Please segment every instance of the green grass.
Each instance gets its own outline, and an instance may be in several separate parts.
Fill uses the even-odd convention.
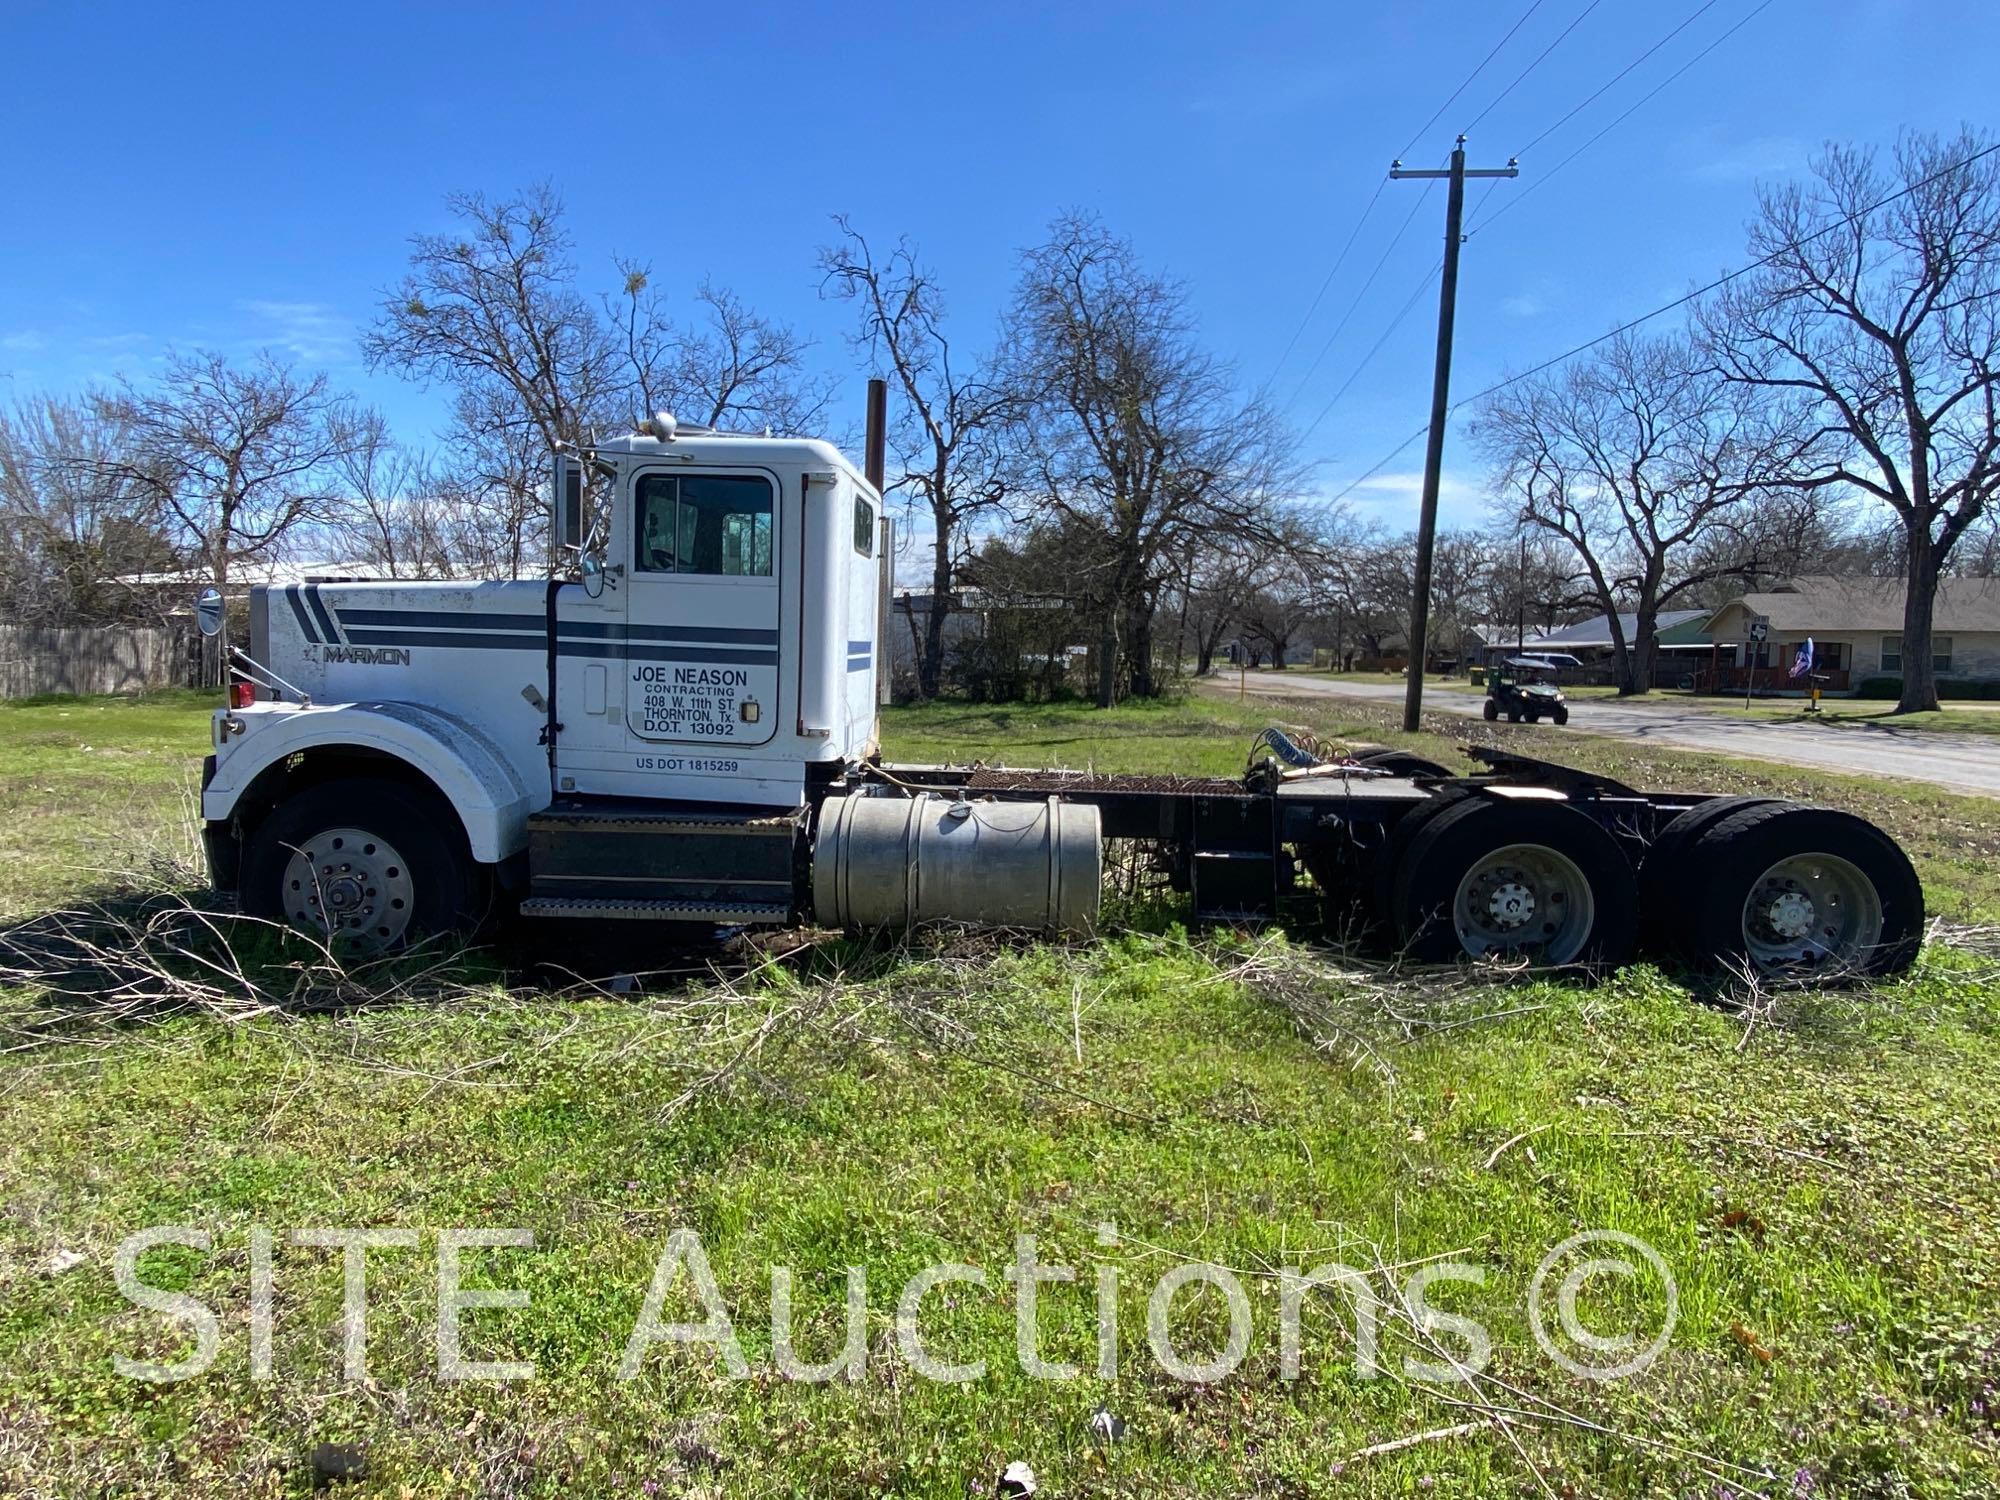
[[[1992,1385],[2000,1378],[2000,1189],[2000,990],[1973,954],[1934,947],[1913,977],[1879,994],[1789,994],[1754,1028],[1644,967],[1601,986],[1393,987],[1283,939],[1167,930],[1072,947],[932,940],[895,952],[837,940],[713,981],[621,997],[513,993],[479,982],[416,1001],[227,1021],[190,1014],[113,1027],[75,1013],[58,1044],[0,1052],[0,1495],[305,1495],[315,1443],[362,1444],[371,1470],[356,1496],[987,1494],[1006,1460],[1031,1462],[1049,1495],[1525,1495],[1580,1494],[1962,1495],[2000,1490]],[[81,892],[113,852],[167,836],[203,735],[199,703],[0,709],[0,834],[17,850],[13,911]],[[885,716],[891,756],[1229,773],[1270,719],[1440,752],[1448,738],[1392,736],[1368,706],[1199,700],[1131,709],[923,707]],[[1363,1267],[1452,1255],[1485,1281],[1435,1284],[1431,1302],[1487,1325],[1493,1377],[1609,1430],[1527,1421],[1363,1458],[1362,1448],[1466,1421],[1457,1389],[1409,1377],[1398,1323],[1384,1325],[1385,1378],[1359,1379],[1343,1301],[1310,1302],[1301,1379],[1280,1378],[1271,1269],[1338,1259]],[[1581,1228],[1626,1230],[1657,1246],[1678,1280],[1680,1316],[1665,1357],[1631,1382],[1584,1382],[1537,1350],[1523,1307],[1541,1255]],[[1992,912],[2000,805],[1550,734],[1533,737],[1645,783],[1797,786],[1900,821],[1936,902]],[[247,1351],[251,1226],[366,1225],[420,1230],[418,1248],[369,1253],[369,1382],[342,1381],[338,1254],[279,1244],[272,1379],[252,1380]],[[1192,1387],[1162,1375],[1144,1347],[1147,1292],[1183,1258],[1237,1268],[1251,1295],[1250,1355],[1226,1380]],[[670,1231],[697,1230],[755,1375],[728,1381],[702,1349],[658,1349],[630,1384],[615,1369]],[[110,1255],[124,1234],[160,1222],[209,1230],[214,1251],[154,1250],[143,1271],[216,1307],[223,1341],[208,1375],[161,1387],[116,1376],[112,1355],[178,1358],[189,1342],[115,1291]],[[468,1356],[533,1361],[536,1379],[511,1385],[440,1382],[435,1372],[436,1230],[453,1226],[531,1229],[536,1248],[469,1252],[470,1284],[526,1288],[529,1307],[465,1314]],[[842,1267],[866,1267],[868,1370],[855,1383],[793,1384],[768,1372],[771,1265],[794,1267],[801,1357],[827,1359],[839,1341]],[[934,1292],[922,1327],[940,1357],[987,1360],[984,1379],[940,1386],[905,1368],[891,1323],[907,1275],[946,1259],[982,1267],[993,1285]],[[1082,1281],[1042,1288],[1041,1354],[1086,1367],[1073,1381],[1029,1380],[1016,1366],[1011,1289],[998,1279],[1021,1232]],[[1583,1305],[1592,1326],[1659,1326],[1658,1286],[1594,1278]],[[1092,1296],[1099,1266],[1116,1271],[1121,1360],[1111,1380],[1093,1374]],[[1176,1342],[1200,1352],[1227,1326],[1217,1298],[1186,1293],[1174,1303]],[[1087,1432],[1100,1400],[1128,1423],[1127,1441],[1101,1452]],[[14,1037],[45,1002],[24,991],[0,1000],[0,1036]]]
[[[1917,731],[2000,736],[2000,703],[1947,703],[1940,710],[1897,714],[1893,703],[1871,700],[1823,698],[1818,715],[1805,714],[1805,700],[1757,700],[1747,708],[1742,702],[1712,697],[1687,700],[1692,705],[1710,711],[1763,720],[1869,728],[1890,733]]]

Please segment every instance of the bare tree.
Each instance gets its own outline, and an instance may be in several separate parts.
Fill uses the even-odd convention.
[[[409,275],[382,303],[377,320],[361,341],[369,365],[448,385],[460,394],[462,419],[470,411],[511,431],[532,429],[544,454],[559,443],[578,443],[602,414],[617,381],[616,350],[594,306],[576,290],[571,240],[562,222],[563,206],[551,187],[543,183],[511,199],[495,201],[478,194],[453,194],[445,200],[462,231],[413,236]]]
[[[662,294],[653,286],[648,266],[621,260],[622,288],[619,301],[604,300],[618,351],[622,416],[634,421],[664,408],[695,424],[716,428],[731,426],[789,434],[810,434],[823,416],[832,394],[831,381],[810,377],[803,362],[811,343],[789,326],[754,313],[734,293],[704,280],[696,290],[699,321],[675,324]]]
[[[1057,512],[1097,529],[1106,539],[1101,565],[1085,580],[1097,622],[1097,703],[1108,708],[1118,697],[1121,666],[1129,667],[1130,692],[1148,697],[1157,690],[1152,646],[1155,611],[1181,545],[1192,533],[1255,532],[1293,481],[1288,438],[1267,406],[1237,395],[1228,369],[1197,345],[1183,287],[1145,271],[1130,245],[1088,215],[1068,214],[1056,220],[1044,245],[1027,252],[1004,332],[1010,378],[1023,394],[1022,438],[1036,465],[1043,500]]]
[[[1900,713],[1938,707],[1931,641],[1937,582],[1957,544],[1988,509],[2000,484],[2000,421],[1996,421],[1996,384],[2000,384],[2000,161],[1984,139],[1965,131],[1951,139],[1913,133],[1902,138],[1886,171],[1871,150],[1835,145],[1814,164],[1814,181],[1764,190],[1749,247],[1765,264],[1731,286],[1704,319],[1709,342],[1730,378],[1794,401],[1833,441],[1793,482],[1817,493],[1861,492],[1888,507],[1901,523],[1906,574]]]
[[[173,545],[196,557],[217,587],[226,589],[236,563],[275,556],[294,529],[331,519],[340,496],[334,467],[364,441],[348,403],[331,392],[325,374],[303,375],[265,354],[246,369],[232,367],[220,353],[172,356],[157,384],[141,387],[129,382],[93,398],[96,411],[124,435],[118,451],[88,459],[93,477],[143,501]]]
[[[1474,427],[1475,439],[1492,465],[1494,502],[1509,523],[1549,532],[1572,548],[1597,606],[1608,617],[1621,694],[1645,691],[1651,683],[1659,611],[1724,570],[1752,567],[1742,548],[1697,550],[1726,532],[1742,538],[1752,496],[1774,487],[1805,456],[1812,435],[1745,386],[1721,379],[1691,340],[1683,336],[1649,339],[1620,335],[1590,359],[1507,386],[1486,402]],[[1629,639],[1618,616],[1628,604],[1636,618]]]
[[[836,296],[859,303],[860,326],[854,342],[879,366],[886,366],[902,395],[890,426],[901,474],[889,487],[904,490],[927,514],[931,539],[931,601],[918,646],[920,695],[935,698],[942,684],[945,632],[957,567],[970,548],[969,532],[980,517],[998,511],[1008,491],[1005,429],[1019,411],[1017,392],[983,359],[955,361],[945,326],[946,308],[942,290],[905,239],[878,265],[865,238],[842,216],[835,216],[842,239],[819,252],[824,284]]]
[[[183,559],[157,525],[150,496],[120,477],[114,466],[125,447],[125,433],[114,423],[102,421],[85,402],[45,396],[24,399],[0,416],[0,614],[17,623],[62,624],[143,617],[148,596],[120,582],[129,574],[177,568]]]
[[[457,425],[452,461],[435,479],[449,521],[466,505],[488,508],[493,540],[458,559],[486,576],[520,576],[552,562],[543,542],[548,458],[552,448],[585,441],[593,430],[669,408],[696,425],[734,424],[806,432],[823,415],[830,387],[807,376],[802,365],[808,343],[788,327],[755,314],[730,291],[704,283],[696,294],[700,317],[677,324],[643,264],[619,261],[620,291],[595,302],[580,291],[563,205],[546,183],[503,200],[457,193],[445,201],[460,225],[454,232],[413,236],[409,273],[383,303],[361,346],[371,366],[450,386]]]
[[[368,411],[358,414],[354,425],[355,445],[337,459],[333,470],[343,501],[329,530],[329,542],[344,558],[381,568],[393,577],[417,579],[448,577],[458,574],[440,529],[439,483],[425,455],[394,441],[379,413]]]

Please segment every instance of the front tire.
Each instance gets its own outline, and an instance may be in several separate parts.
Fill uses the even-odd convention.
[[[1569,712],[1566,705],[1558,705],[1553,710],[1551,715],[1554,723],[1559,726],[1566,725],[1569,718]]]
[[[376,778],[350,778],[313,785],[278,806],[255,830],[245,851],[241,890],[245,912],[288,925],[354,953],[391,952],[434,934],[473,930],[478,924],[480,881],[456,818],[446,806],[402,784]]]
[[[1490,698],[1485,701],[1482,712],[1484,720],[1489,723],[1497,722],[1499,715],[1498,704]]]

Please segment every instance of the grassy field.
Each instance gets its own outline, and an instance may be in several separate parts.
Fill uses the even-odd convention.
[[[1958,1495],[2000,1492],[2000,1090],[2000,981],[1972,947],[1934,944],[1913,976],[1879,993],[1788,993],[1741,1015],[1642,967],[1594,988],[1398,976],[1267,934],[1190,934],[1152,919],[1092,946],[1009,945],[941,937],[895,949],[802,938],[668,961],[708,972],[627,992],[529,990],[478,958],[450,974],[407,962],[360,996],[270,952],[264,991],[182,1014],[132,991],[66,1005],[26,987],[0,996],[0,1495],[304,1495],[316,1445],[344,1444],[366,1457],[352,1495],[990,1495],[1007,1461],[1032,1464],[1047,1495]],[[171,869],[205,708],[194,700],[0,707],[0,913],[18,943],[46,905],[113,889],[116,870]],[[1122,709],[929,707],[887,717],[890,755],[1229,773],[1272,717],[1441,754],[1485,727],[1455,720],[1408,742],[1363,705],[1195,703]],[[1867,811],[1909,843],[1936,907],[1967,924],[2000,916],[2000,804],[1529,731],[1513,733],[1634,780],[1798,791]],[[1526,1307],[1537,1265],[1555,1245],[1604,1228],[1655,1246],[1677,1284],[1677,1318],[1660,1359],[1629,1380],[1583,1380],[1537,1344]],[[1204,1382],[1171,1377],[1147,1347],[1147,1305],[1163,1272],[1197,1263],[1233,1269],[1249,1304],[1247,1353],[1233,1373]],[[695,1231],[752,1372],[729,1379],[706,1345],[652,1347],[629,1382],[618,1367],[672,1232]],[[196,1340],[117,1292],[112,1251],[128,1233],[162,1223],[208,1231],[212,1247],[149,1250],[140,1274],[215,1308],[220,1342],[205,1375],[165,1385],[119,1376],[112,1358],[182,1359]],[[441,1380],[436,1345],[440,1230],[528,1230],[534,1247],[465,1251],[466,1286],[525,1289],[528,1305],[463,1313],[466,1357],[533,1362],[532,1380]],[[1281,1360],[1279,1267],[1352,1265],[1383,1299],[1378,1375],[1360,1373],[1351,1297],[1307,1298],[1297,1379]],[[340,1252],[288,1243],[289,1232],[332,1225],[415,1232],[413,1246],[369,1251],[366,1379],[344,1379]],[[773,1373],[772,1266],[792,1267],[798,1357],[824,1362],[842,1345],[844,1268],[864,1267],[863,1371],[828,1384]],[[988,1284],[946,1283],[923,1303],[922,1336],[937,1358],[987,1363],[963,1384],[920,1376],[893,1326],[905,1278],[939,1261],[979,1267]],[[1021,1233],[1078,1279],[1040,1287],[1039,1357],[1082,1367],[1065,1381],[1022,1373],[1009,1266]],[[1584,1283],[1584,1327],[1646,1341],[1665,1319],[1663,1284],[1645,1272]],[[1472,1356],[1459,1324],[1419,1325],[1400,1298],[1434,1257],[1463,1265],[1427,1302],[1485,1327],[1492,1353],[1469,1383],[1410,1366]],[[1196,1282],[1171,1300],[1167,1333],[1184,1358],[1207,1358],[1230,1324],[1216,1287]],[[252,1228],[274,1234],[269,1378],[251,1366]],[[1116,1366],[1098,1373],[1094,1300],[1107,1276],[1118,1321]],[[665,1296],[663,1318],[703,1318],[683,1279]],[[1125,1424],[1117,1443],[1092,1437],[1100,1404]]]

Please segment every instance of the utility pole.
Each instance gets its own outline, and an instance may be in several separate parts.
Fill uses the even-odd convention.
[[[1504,169],[1466,169],[1463,135],[1459,135],[1447,170],[1407,170],[1394,161],[1390,172],[1391,180],[1448,178],[1449,185],[1432,404],[1414,571],[1408,670],[1403,726],[1406,733],[1419,728],[1429,617],[1430,591],[1443,444],[1449,404],[1448,398],[1465,180],[1469,178],[1517,178],[1519,168],[1512,158]]]
[[[1527,538],[1524,530],[1519,539],[1519,559],[1517,575],[1517,654],[1524,650],[1525,634],[1525,598],[1527,555]]]

